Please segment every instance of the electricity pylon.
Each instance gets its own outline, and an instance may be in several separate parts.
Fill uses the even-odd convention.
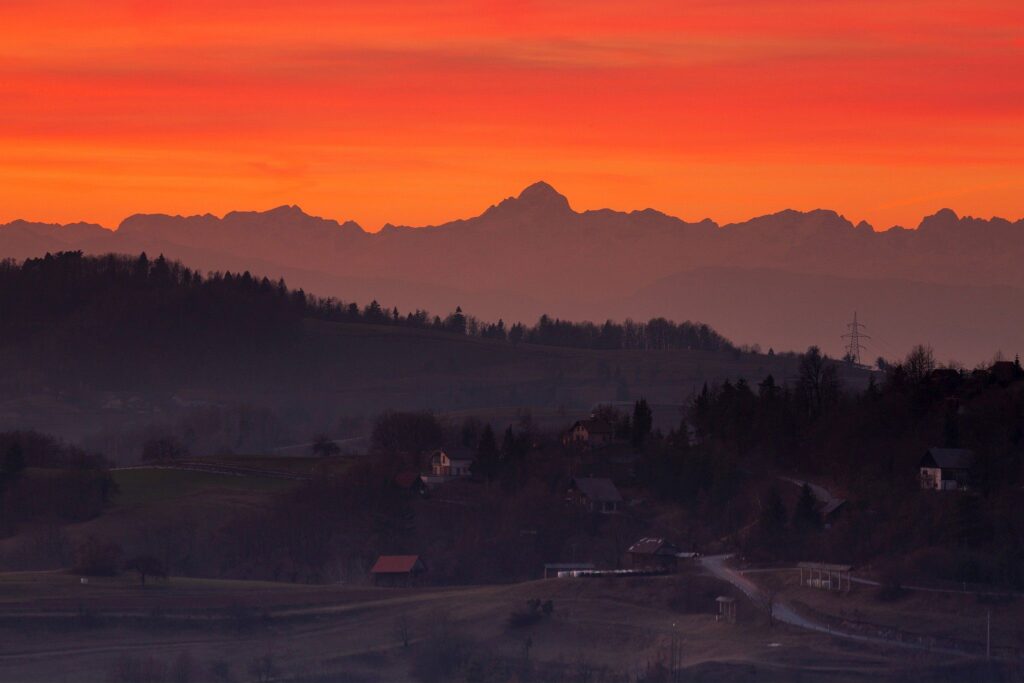
[[[847,324],[849,331],[841,337],[848,340],[846,347],[846,359],[853,363],[861,365],[861,351],[867,349],[866,345],[862,343],[862,340],[872,338],[861,332],[862,328],[866,329],[865,325],[858,322],[857,314],[855,310],[852,322]]]

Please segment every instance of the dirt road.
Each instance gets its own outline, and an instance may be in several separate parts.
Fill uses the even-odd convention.
[[[771,601],[771,613],[776,621],[800,628],[854,641],[963,656],[964,652],[911,641],[875,637],[833,629],[830,625],[802,615],[785,602],[781,596],[772,596],[738,571],[725,563],[732,555],[717,555],[702,558],[702,564],[709,573],[718,578],[729,583],[741,591],[754,603],[767,611]]]

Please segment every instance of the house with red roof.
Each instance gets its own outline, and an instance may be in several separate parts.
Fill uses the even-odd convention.
[[[419,555],[380,555],[370,571],[376,585],[397,586],[412,586],[426,571],[426,567]]]

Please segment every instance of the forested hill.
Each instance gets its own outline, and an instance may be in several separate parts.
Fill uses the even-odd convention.
[[[301,319],[409,327],[503,341],[578,348],[640,350],[681,349],[711,351],[732,350],[734,345],[706,325],[655,318],[645,323],[578,323],[542,316],[532,328],[518,322],[507,326],[503,319],[487,324],[457,309],[443,318],[419,309],[403,313],[373,301],[362,307],[333,298],[321,298],[287,287],[284,280],[227,272],[204,275],[162,255],[154,260],[143,254],[136,258],[116,255],[88,257],[79,252],[63,252],[21,262],[5,261],[0,268],[0,311],[3,315],[2,329],[12,340],[23,340],[45,327],[62,350],[74,353],[93,344],[143,343],[155,349],[200,350],[242,338],[255,347],[290,337]]]
[[[287,287],[284,282],[244,273],[201,273],[163,257],[93,256],[66,251],[20,262],[4,261],[0,270],[0,423],[10,428],[38,427],[67,435],[94,428],[98,409],[118,424],[170,419],[185,406],[265,405],[296,420],[311,415],[369,414],[385,408],[461,409],[494,406],[588,409],[595,401],[626,400],[642,395],[677,405],[704,382],[742,376],[758,379],[770,372],[783,379],[796,361],[785,354],[765,355],[739,349],[705,325],[656,319],[643,323],[574,323],[543,317],[532,326],[479,321],[459,310],[441,316],[321,298]]]

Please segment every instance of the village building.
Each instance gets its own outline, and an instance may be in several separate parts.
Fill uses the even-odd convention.
[[[544,579],[560,577],[570,572],[577,571],[594,571],[596,566],[592,563],[570,562],[568,563],[545,563],[543,569],[544,569],[543,576]]]
[[[961,491],[969,488],[970,480],[970,471],[974,463],[975,456],[972,450],[957,448],[930,448],[919,463],[919,478],[921,488],[927,490],[952,491]]]
[[[471,476],[474,459],[472,454],[468,451],[458,451],[447,449],[438,449],[431,455],[431,474],[436,477],[454,478]]]
[[[675,571],[679,568],[680,564],[696,557],[696,553],[684,552],[675,545],[662,538],[648,538],[644,537],[635,543],[627,549],[626,553],[629,566],[634,569],[650,570]]]
[[[610,444],[614,438],[614,426],[606,420],[601,418],[592,417],[588,419],[577,421],[562,436],[563,445],[579,447],[599,448]]]
[[[385,586],[410,586],[415,584],[426,571],[426,566],[418,555],[380,555],[370,571],[375,584]]]
[[[1001,384],[1006,385],[1024,377],[1024,371],[1018,361],[996,361],[989,369],[990,374],[995,381]]]
[[[607,514],[615,513],[621,510],[623,499],[620,492],[610,479],[593,477],[576,477],[571,480],[567,495],[569,501],[582,506],[591,512]]]

